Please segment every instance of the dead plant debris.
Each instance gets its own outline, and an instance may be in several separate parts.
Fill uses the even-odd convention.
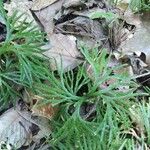
[[[19,35],[11,41],[9,38],[13,24],[9,25],[6,18],[2,13],[7,12],[7,16],[11,16],[17,11],[17,15],[22,15],[22,17],[18,17],[16,27],[24,23],[29,25],[29,32],[35,30],[31,23],[39,28],[39,31],[45,32],[46,36],[43,34],[45,44],[39,43],[42,53],[41,60],[44,56],[43,64],[46,59],[46,67],[51,71],[47,73],[43,67],[43,71],[36,73],[39,78],[38,84],[33,82],[32,75],[28,72],[28,68],[36,70],[33,66],[29,64],[26,60],[33,61],[33,64],[38,64],[37,60],[30,60],[29,56],[24,56],[24,51],[17,53],[21,57],[22,63],[17,65],[24,66],[25,69],[21,71],[33,85],[24,86],[26,82],[20,85],[17,78],[19,73],[18,68],[16,71],[10,64],[14,62],[17,58],[12,51],[10,54],[5,56],[3,48],[0,52],[0,74],[5,70],[10,70],[14,73],[11,77],[8,71],[6,74],[6,83],[1,80],[4,76],[0,75],[0,90],[2,85],[5,84],[6,88],[13,82],[19,86],[13,87],[17,93],[16,100],[10,101],[8,106],[0,111],[0,149],[3,147],[8,150],[18,149],[33,150],[44,150],[51,149],[52,145],[59,149],[66,140],[70,142],[68,145],[63,145],[70,149],[69,144],[73,144],[72,149],[85,149],[90,142],[87,142],[88,138],[92,139],[94,133],[95,140],[99,141],[98,133],[102,134],[101,138],[104,143],[106,134],[107,140],[106,144],[101,143],[95,146],[92,141],[91,148],[96,147],[96,149],[114,149],[113,145],[116,141],[118,137],[121,142],[117,146],[118,149],[127,148],[129,143],[136,144],[132,147],[137,150],[150,149],[149,120],[150,114],[149,110],[150,106],[149,101],[150,83],[150,12],[139,13],[133,13],[129,7],[129,1],[123,1],[115,5],[111,5],[108,0],[22,0],[6,0],[3,5],[4,9],[0,15],[0,43],[7,47],[9,42],[12,49],[15,44],[14,51],[19,49],[20,45],[27,46],[28,39],[22,38],[20,39]],[[39,54],[33,54],[37,51],[31,52],[33,59]],[[85,134],[78,135],[80,131],[84,130]],[[136,99],[141,99],[145,102],[139,103]],[[120,129],[120,133],[116,133],[118,126]],[[7,99],[14,98],[11,94]],[[113,131],[107,136],[112,127]],[[58,117],[59,123],[54,121]],[[9,60],[8,56],[11,56],[11,60]],[[58,131],[56,135],[52,133]],[[51,139],[49,143],[47,139]],[[128,80],[125,80],[128,75]],[[25,81],[27,79],[23,76]]]

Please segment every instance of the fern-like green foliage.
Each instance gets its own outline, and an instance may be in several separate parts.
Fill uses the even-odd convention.
[[[52,134],[52,138],[50,141],[50,143],[54,149],[62,149],[60,150],[72,149],[97,150],[112,149],[112,150],[126,147],[128,143],[132,143],[132,139],[125,139],[126,135],[123,134],[122,131],[127,130],[133,125],[130,120],[129,109],[132,104],[132,101],[138,94],[135,93],[137,86],[134,81],[131,81],[129,77],[125,73],[117,74],[113,74],[112,71],[120,69],[124,66],[114,67],[112,68],[108,67],[108,64],[110,57],[107,57],[106,50],[100,50],[97,48],[93,48],[90,52],[85,46],[81,46],[81,52],[85,58],[85,62],[74,71],[63,72],[60,66],[57,74],[53,72],[47,76],[47,85],[37,85],[39,95],[45,98],[45,103],[51,103],[56,106],[59,106],[59,111],[57,115],[52,122],[52,127],[54,127]],[[92,105],[91,109],[86,113],[82,110],[85,105]],[[102,85],[109,80],[115,80],[107,87],[103,89]],[[124,86],[124,85],[130,87],[129,89],[123,91],[116,88]],[[91,68],[91,72],[89,76],[87,65]],[[120,141],[117,141],[119,137]]]
[[[128,134],[133,125],[130,109],[135,103],[134,101],[139,94],[135,92],[138,86],[126,73],[114,73],[125,66],[108,67],[111,55],[109,57],[105,49],[100,50],[96,48],[89,50],[84,46],[81,45],[80,50],[85,60],[85,62],[73,70],[63,71],[61,65],[58,65],[58,71],[52,71],[48,69],[48,63],[46,58],[42,53],[41,47],[44,43],[44,33],[40,32],[38,28],[33,26],[32,22],[27,24],[26,20],[20,22],[21,15],[14,13],[12,17],[7,17],[1,3],[0,4],[0,12],[4,19],[6,25],[7,33],[6,40],[0,43],[0,102],[1,108],[17,98],[17,96],[21,96],[19,91],[23,88],[29,88],[37,94],[43,97],[43,103],[50,103],[58,108],[57,114],[51,122],[52,129],[52,133],[51,137],[48,141],[53,149],[68,150],[122,150],[126,149],[131,150],[136,148],[136,144],[141,142],[142,144],[146,141],[149,145],[150,138],[149,131],[149,118],[150,114],[148,105],[138,105],[138,111],[141,115],[141,119],[144,123],[143,127],[145,132],[143,134],[141,140],[135,140],[133,136]],[[107,85],[105,84],[111,80],[111,84]],[[124,90],[121,87],[129,87]],[[146,133],[147,138],[144,138],[145,133]]]
[[[46,62],[45,64],[46,59],[42,54],[41,46],[44,44],[44,33],[41,32],[37,27],[33,26],[32,22],[28,23],[27,23],[25,18],[23,21],[19,21],[22,16],[23,15],[18,15],[17,11],[10,17],[7,16],[4,10],[2,5],[1,4],[0,12],[1,16],[3,16],[6,26],[7,31],[7,35],[5,41],[0,43],[0,102],[1,108],[6,105],[11,101],[15,101],[16,97],[20,94],[19,90],[25,87],[33,89],[34,82],[37,82],[44,77],[44,71],[46,67]]]
[[[143,102],[143,104],[140,104],[136,111],[138,116],[137,116],[139,119],[139,127],[140,125],[143,130],[141,133],[141,134],[140,136],[144,139],[141,139],[143,143],[144,142],[148,144],[146,145],[150,145],[150,103],[147,103],[147,104]],[[145,136],[146,135],[148,136]]]
[[[136,12],[143,11],[150,11],[150,1],[148,0],[131,0],[130,4],[129,5],[132,10]]]

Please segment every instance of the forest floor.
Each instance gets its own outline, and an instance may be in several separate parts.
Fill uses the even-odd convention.
[[[150,65],[150,2],[138,0],[124,0],[120,2],[105,0],[11,0],[0,1],[0,150],[87,150],[150,150]]]

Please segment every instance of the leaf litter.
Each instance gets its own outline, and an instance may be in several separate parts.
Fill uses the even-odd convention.
[[[41,21],[41,23],[44,19],[46,23],[44,27],[46,32],[48,33],[48,40],[49,38],[51,48],[46,52],[46,55],[51,56],[50,58],[54,56],[56,64],[52,63],[54,70],[56,69],[58,63],[59,64],[59,66],[61,61],[65,69],[66,69],[70,67],[71,69],[75,68],[78,64],[83,62],[78,59],[81,55],[78,49],[76,42],[79,41],[83,41],[84,43],[88,43],[89,47],[91,48],[99,44],[101,44],[105,43],[106,47],[110,47],[107,41],[107,33],[105,33],[104,29],[99,21],[91,19],[89,13],[91,10],[91,14],[95,9],[99,9],[101,10],[106,7],[103,2],[92,1],[92,2],[87,1],[87,2],[78,1],[74,1],[73,3],[70,1],[59,1],[55,3],[52,3],[51,5],[41,12],[40,10],[35,12],[35,13]],[[73,48],[67,49],[66,49],[68,46]],[[52,12],[53,13],[49,13],[50,15],[48,16],[48,12]],[[105,21],[102,21],[104,26]],[[54,54],[55,51],[55,56]]]
[[[9,109],[4,113],[0,116],[0,141],[4,141],[8,144],[14,145],[13,146],[18,149],[23,146],[30,145],[32,141],[35,141],[39,140],[44,137],[49,135],[51,131],[50,127],[48,123],[48,119],[47,121],[42,118],[34,118],[28,110],[26,106],[23,102],[18,102],[18,104],[15,109],[14,107]],[[38,129],[37,131],[35,130],[37,128]],[[36,128],[35,127],[36,125]]]
[[[44,1],[40,0],[31,2],[27,1],[17,3],[15,0],[9,4],[5,4],[5,9],[8,9],[8,14],[12,14],[13,11],[20,7],[25,6],[23,10],[25,12],[27,11],[29,21],[34,20],[34,19],[47,34],[48,44],[43,47],[43,49],[48,50],[44,53],[50,60],[52,70],[57,70],[57,67],[62,65],[63,70],[67,71],[76,68],[80,64],[84,62],[82,55],[80,52],[80,43],[84,43],[90,49],[99,45],[108,50],[107,53],[113,52],[113,55],[118,57],[113,57],[109,63],[109,67],[114,67],[121,63],[128,63],[131,69],[132,67],[132,74],[137,75],[137,81],[143,85],[150,86],[149,64],[149,54],[150,49],[149,44],[149,21],[140,16],[133,14],[130,17],[127,13],[120,19],[123,27],[119,28],[111,22],[115,17],[116,10],[105,3],[105,1],[98,1],[94,0],[90,1],[78,0],[54,0]],[[39,140],[38,145],[43,137],[49,135],[46,133],[51,133],[51,127],[49,127],[48,120],[54,116],[54,109],[52,106],[48,107],[46,105],[38,107],[38,103],[42,98],[37,97],[33,96],[36,101],[30,109],[22,110],[18,110],[14,107],[9,109],[0,116],[0,140],[8,142],[18,148],[28,145],[35,148],[35,145],[29,145],[34,141]],[[95,108],[95,104],[86,104],[81,107],[81,112],[83,117],[88,118],[92,115],[93,119]],[[6,37],[5,26],[1,23],[0,28],[2,32],[0,39],[2,42]],[[102,85],[104,89],[115,81],[110,80],[108,84]],[[34,125],[39,129],[33,134],[31,130]],[[137,30],[129,29],[135,26]],[[139,119],[137,124],[142,124]],[[141,42],[141,35],[144,39]],[[133,117],[135,112],[132,109]],[[109,21],[105,19],[109,17]],[[149,74],[143,76],[144,73]],[[121,86],[119,90],[123,90]],[[129,88],[125,86],[125,90]],[[3,125],[7,122],[7,126]],[[113,51],[117,49],[117,52]],[[32,135],[36,133],[36,136]],[[115,33],[115,36],[112,34]]]

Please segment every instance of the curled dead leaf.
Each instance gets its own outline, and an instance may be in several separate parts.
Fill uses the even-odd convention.
[[[32,97],[32,100],[36,102],[35,103],[31,109],[33,115],[37,116],[41,116],[46,118],[51,119],[53,118],[57,111],[57,108],[52,106],[49,102],[49,104],[45,103],[47,104],[42,104],[42,100],[43,98],[39,96],[36,96],[36,95]]]
[[[129,23],[135,25],[136,27],[134,34],[134,36],[132,38],[125,41],[120,45],[119,50],[121,50],[124,55],[130,52],[134,53],[135,52],[143,52],[146,56],[146,62],[149,66],[150,64],[150,43],[149,45],[150,37],[150,23],[149,21],[150,17],[149,13],[144,13],[142,16],[137,14],[127,15],[126,18],[127,23]]]
[[[25,90],[24,89],[23,96],[23,101],[26,103],[30,106],[29,108],[32,113],[32,115],[36,116],[40,116],[48,119],[52,119],[56,113],[57,112],[57,108],[52,106],[51,103],[45,103],[41,100],[43,100],[43,98],[37,95],[34,95],[31,91]]]

